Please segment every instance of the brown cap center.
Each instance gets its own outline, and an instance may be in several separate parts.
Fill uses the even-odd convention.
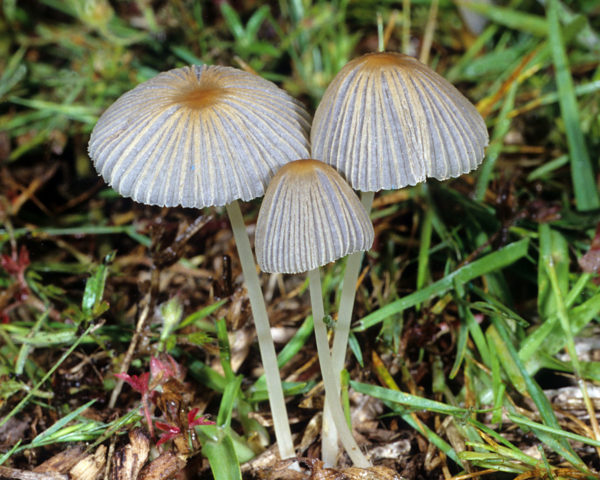
[[[414,62],[413,58],[405,55],[393,53],[372,53],[359,58],[362,62],[364,68],[373,69],[384,69],[390,67],[405,67]]]
[[[224,88],[213,85],[204,85],[198,84],[177,94],[173,99],[173,103],[179,104],[190,109],[197,110],[201,110],[212,106],[219,102],[224,97],[226,92]]]
[[[312,174],[315,170],[322,169],[326,168],[328,166],[324,162],[312,159],[302,159],[300,160],[293,161],[284,165],[280,170],[281,173],[290,173],[294,175],[301,175]]]

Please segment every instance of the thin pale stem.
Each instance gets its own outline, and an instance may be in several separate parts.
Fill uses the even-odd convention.
[[[308,272],[310,294],[313,314],[315,336],[321,371],[326,394],[326,404],[330,411],[335,426],[344,447],[355,465],[362,468],[368,468],[370,464],[358,446],[347,424],[343,413],[338,386],[339,378],[334,374],[327,336],[326,326],[323,320],[324,312],[319,268]]]
[[[360,251],[349,255],[346,265],[336,326],[332,351],[332,364],[337,386],[336,391],[340,392],[340,375],[344,366],[356,290],[356,284],[360,271],[364,252]],[[337,433],[334,423],[326,402],[324,410],[322,435],[323,441],[323,459],[337,458],[338,449],[337,444]],[[370,213],[375,192],[362,192],[361,200],[366,211]]]
[[[346,265],[338,314],[338,319],[336,324],[334,341],[332,351],[332,358],[334,370],[339,375],[343,367],[346,353],[356,290],[356,284],[360,271],[364,252],[360,251],[349,255]],[[374,192],[362,192],[361,196],[361,200],[366,211],[370,213],[374,196]]]
[[[245,282],[254,318],[260,352],[265,374],[269,400],[280,457],[284,459],[295,457],[295,455],[281,381],[277,363],[277,359],[266,308],[253,255],[240,208],[238,202],[234,201],[226,206],[233,232],[241,264]]]

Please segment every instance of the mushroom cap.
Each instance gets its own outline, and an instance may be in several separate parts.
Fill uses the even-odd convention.
[[[395,53],[375,53],[362,56],[346,64],[329,85],[315,113],[311,134],[312,155],[333,166],[344,175],[353,188],[362,191],[378,191],[382,189],[395,189],[423,182],[428,176],[441,180],[458,176],[476,168],[482,161],[489,137],[484,121],[474,106],[449,82],[413,57]]]
[[[308,135],[310,117],[300,103],[274,84],[256,75],[233,68],[220,66],[190,66],[164,72],[123,94],[99,119],[91,134],[88,150],[97,170],[116,191],[141,203],[164,206],[204,207],[224,205],[238,199],[249,200],[262,195],[272,175],[284,164],[294,159],[308,155]]]
[[[255,248],[258,264],[263,271],[274,273],[299,273],[311,270],[356,251],[368,250],[373,243],[374,231],[368,215],[355,193],[342,177],[330,166],[320,161],[308,159],[288,163],[278,171],[269,184],[259,212],[256,228]]]

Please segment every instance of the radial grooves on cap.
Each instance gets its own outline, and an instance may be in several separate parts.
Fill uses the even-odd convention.
[[[226,204],[237,199],[248,200],[262,195],[272,175],[285,163],[308,155],[308,136],[310,117],[299,102],[272,83],[255,75],[229,67],[213,66],[192,66],[165,72],[122,95],[100,118],[91,135],[89,153],[98,171],[116,191],[143,203],[165,206],[201,207]]]
[[[423,182],[427,176],[442,180],[469,172],[481,163],[489,139],[484,121],[473,105],[453,86],[442,77],[412,57],[393,53],[366,55],[350,62],[338,74],[327,89],[316,111],[311,132],[312,155],[333,166],[341,172],[355,189],[363,191],[375,191],[398,188]]]
[[[356,251],[366,250],[371,247],[374,236],[372,224],[357,196],[339,174],[329,166],[316,160],[303,160],[286,165],[273,178],[265,194],[257,222],[255,246],[258,264],[264,272],[295,273],[306,272]]]

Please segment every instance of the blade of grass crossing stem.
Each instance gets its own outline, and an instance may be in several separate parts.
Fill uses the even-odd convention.
[[[573,187],[577,209],[581,211],[595,209],[600,207],[600,202],[593,169],[582,132],[577,103],[565,48],[562,37],[558,11],[558,0],[547,0],[547,19],[549,40],[555,68],[556,82],[559,95],[559,104],[566,132],[570,158]]]
[[[363,331],[381,322],[388,317],[399,313],[434,296],[438,297],[443,295],[453,288],[455,282],[466,283],[484,274],[501,269],[513,263],[526,255],[528,247],[528,239],[523,239],[506,246],[499,250],[488,254],[481,258],[461,267],[443,278],[419,291],[413,293],[395,301],[364,317],[358,324],[354,331]]]
[[[311,314],[305,320],[292,337],[281,350],[277,357],[277,362],[279,369],[284,366],[303,348],[307,341],[311,337],[313,330],[313,318]],[[264,374],[261,375],[252,388],[255,391],[266,389],[266,380]]]
[[[586,384],[581,375],[581,368],[577,354],[569,317],[563,298],[563,291],[561,291],[561,286],[566,292],[568,285],[568,279],[566,276],[568,272],[562,271],[566,285],[561,285],[559,277],[559,273],[555,264],[554,252],[548,248],[548,240],[545,240],[546,247],[541,249],[542,257],[542,265],[544,266],[549,278],[559,320],[566,339],[566,348],[571,360],[583,398],[588,413],[590,417],[590,421],[594,435],[596,440],[600,439],[600,431],[593,405],[588,393]],[[541,246],[544,238],[550,238],[553,234],[548,224],[542,224],[539,229]],[[598,452],[600,456],[600,448]]]
[[[475,199],[480,202],[483,201],[487,188],[491,180],[495,164],[502,150],[505,136],[508,134],[512,121],[509,117],[509,112],[513,109],[517,90],[519,85],[517,81],[513,81],[509,89],[504,102],[496,120],[490,144],[486,152],[486,156],[481,167],[480,167],[475,190]]]
[[[560,426],[549,401],[539,386],[528,373],[519,358],[517,352],[505,327],[504,320],[497,316],[493,316],[492,319],[493,324],[506,349],[517,366],[525,384],[526,390],[537,407],[541,418],[545,424],[560,431]],[[540,430],[536,430],[536,435],[545,443],[560,455],[564,457],[575,466],[584,470],[588,470],[583,462],[564,438],[557,439]]]

